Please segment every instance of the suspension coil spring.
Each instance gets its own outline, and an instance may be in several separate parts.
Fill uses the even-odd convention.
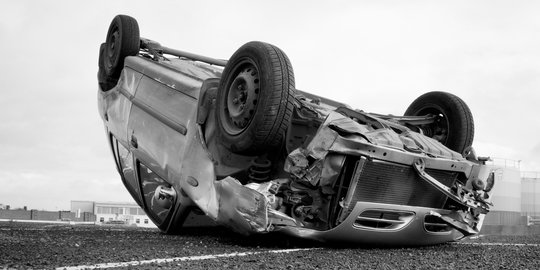
[[[271,169],[271,165],[272,167],[271,161],[265,158],[257,158],[253,160],[252,159],[248,175],[249,179],[254,182],[261,182],[268,181],[270,177]]]

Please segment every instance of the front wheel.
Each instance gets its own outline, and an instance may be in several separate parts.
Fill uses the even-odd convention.
[[[434,123],[418,126],[426,136],[434,138],[449,148],[457,152],[462,153],[471,146],[474,136],[474,123],[472,114],[466,103],[460,98],[450,93],[445,92],[433,91],[422,95],[412,102],[405,112],[405,116],[422,116],[430,114],[438,117]]]
[[[223,145],[233,152],[237,153],[258,155],[270,150],[280,148],[291,120],[295,88],[295,84],[293,70],[289,60],[285,53],[275,46],[266,43],[254,41],[244,45],[235,52],[226,65],[218,88],[216,114],[218,129]]]

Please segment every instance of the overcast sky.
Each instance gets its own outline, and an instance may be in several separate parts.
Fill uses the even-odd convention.
[[[348,103],[352,106],[366,111],[400,115],[415,98],[427,91],[439,90],[451,92],[461,97],[473,111],[476,128],[474,145],[479,155],[520,161],[522,171],[540,171],[540,2],[533,1],[266,1],[9,1],[0,1],[0,90],[0,204],[37,209],[60,210],[69,209],[70,200],[131,201],[116,171],[97,109],[97,65],[99,45],[104,41],[110,21],[116,14],[128,14],[138,20],[142,37],[153,39],[169,47],[225,59],[246,42],[256,40],[272,43],[286,52],[294,67],[297,88]]]

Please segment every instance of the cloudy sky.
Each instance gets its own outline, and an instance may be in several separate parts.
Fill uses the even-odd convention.
[[[480,155],[519,161],[522,171],[540,171],[540,15],[540,2],[530,1],[278,1],[16,1],[0,1],[0,90],[0,204],[37,209],[60,210],[69,209],[70,200],[130,201],[130,197],[123,187],[116,171],[97,109],[97,62],[99,45],[104,41],[109,23],[116,14],[128,14],[138,19],[142,36],[156,40],[166,46],[214,57],[227,59],[240,45],[253,40],[265,41],[276,45],[286,52],[294,66],[297,88],[348,103],[354,107],[371,112],[402,114],[412,100],[427,91],[440,90],[452,92],[467,102],[474,115],[476,130],[474,146]]]

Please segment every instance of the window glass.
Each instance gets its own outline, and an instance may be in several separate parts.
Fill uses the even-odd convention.
[[[120,168],[119,158],[118,153],[118,144],[116,138],[111,135],[111,144],[113,149],[113,153],[115,158],[115,162],[118,168]]]
[[[139,163],[139,175],[143,192],[143,197],[146,205],[153,220],[160,224],[163,222],[169,213],[170,208],[166,208],[153,199],[156,189],[160,186],[170,188],[170,185],[142,163]]]
[[[100,222],[103,223],[105,219],[103,218],[105,217],[100,217]]]
[[[129,214],[132,215],[138,215],[138,208],[132,207],[133,208],[129,208]]]
[[[140,191],[133,167],[133,161],[131,152],[121,144],[116,141],[112,144],[117,144],[120,165],[120,169],[123,175],[125,182],[125,184],[132,196],[138,204],[141,204],[140,197],[139,198]]]
[[[106,207],[98,206],[97,209],[97,213],[100,214],[112,214],[112,208],[110,207]]]

